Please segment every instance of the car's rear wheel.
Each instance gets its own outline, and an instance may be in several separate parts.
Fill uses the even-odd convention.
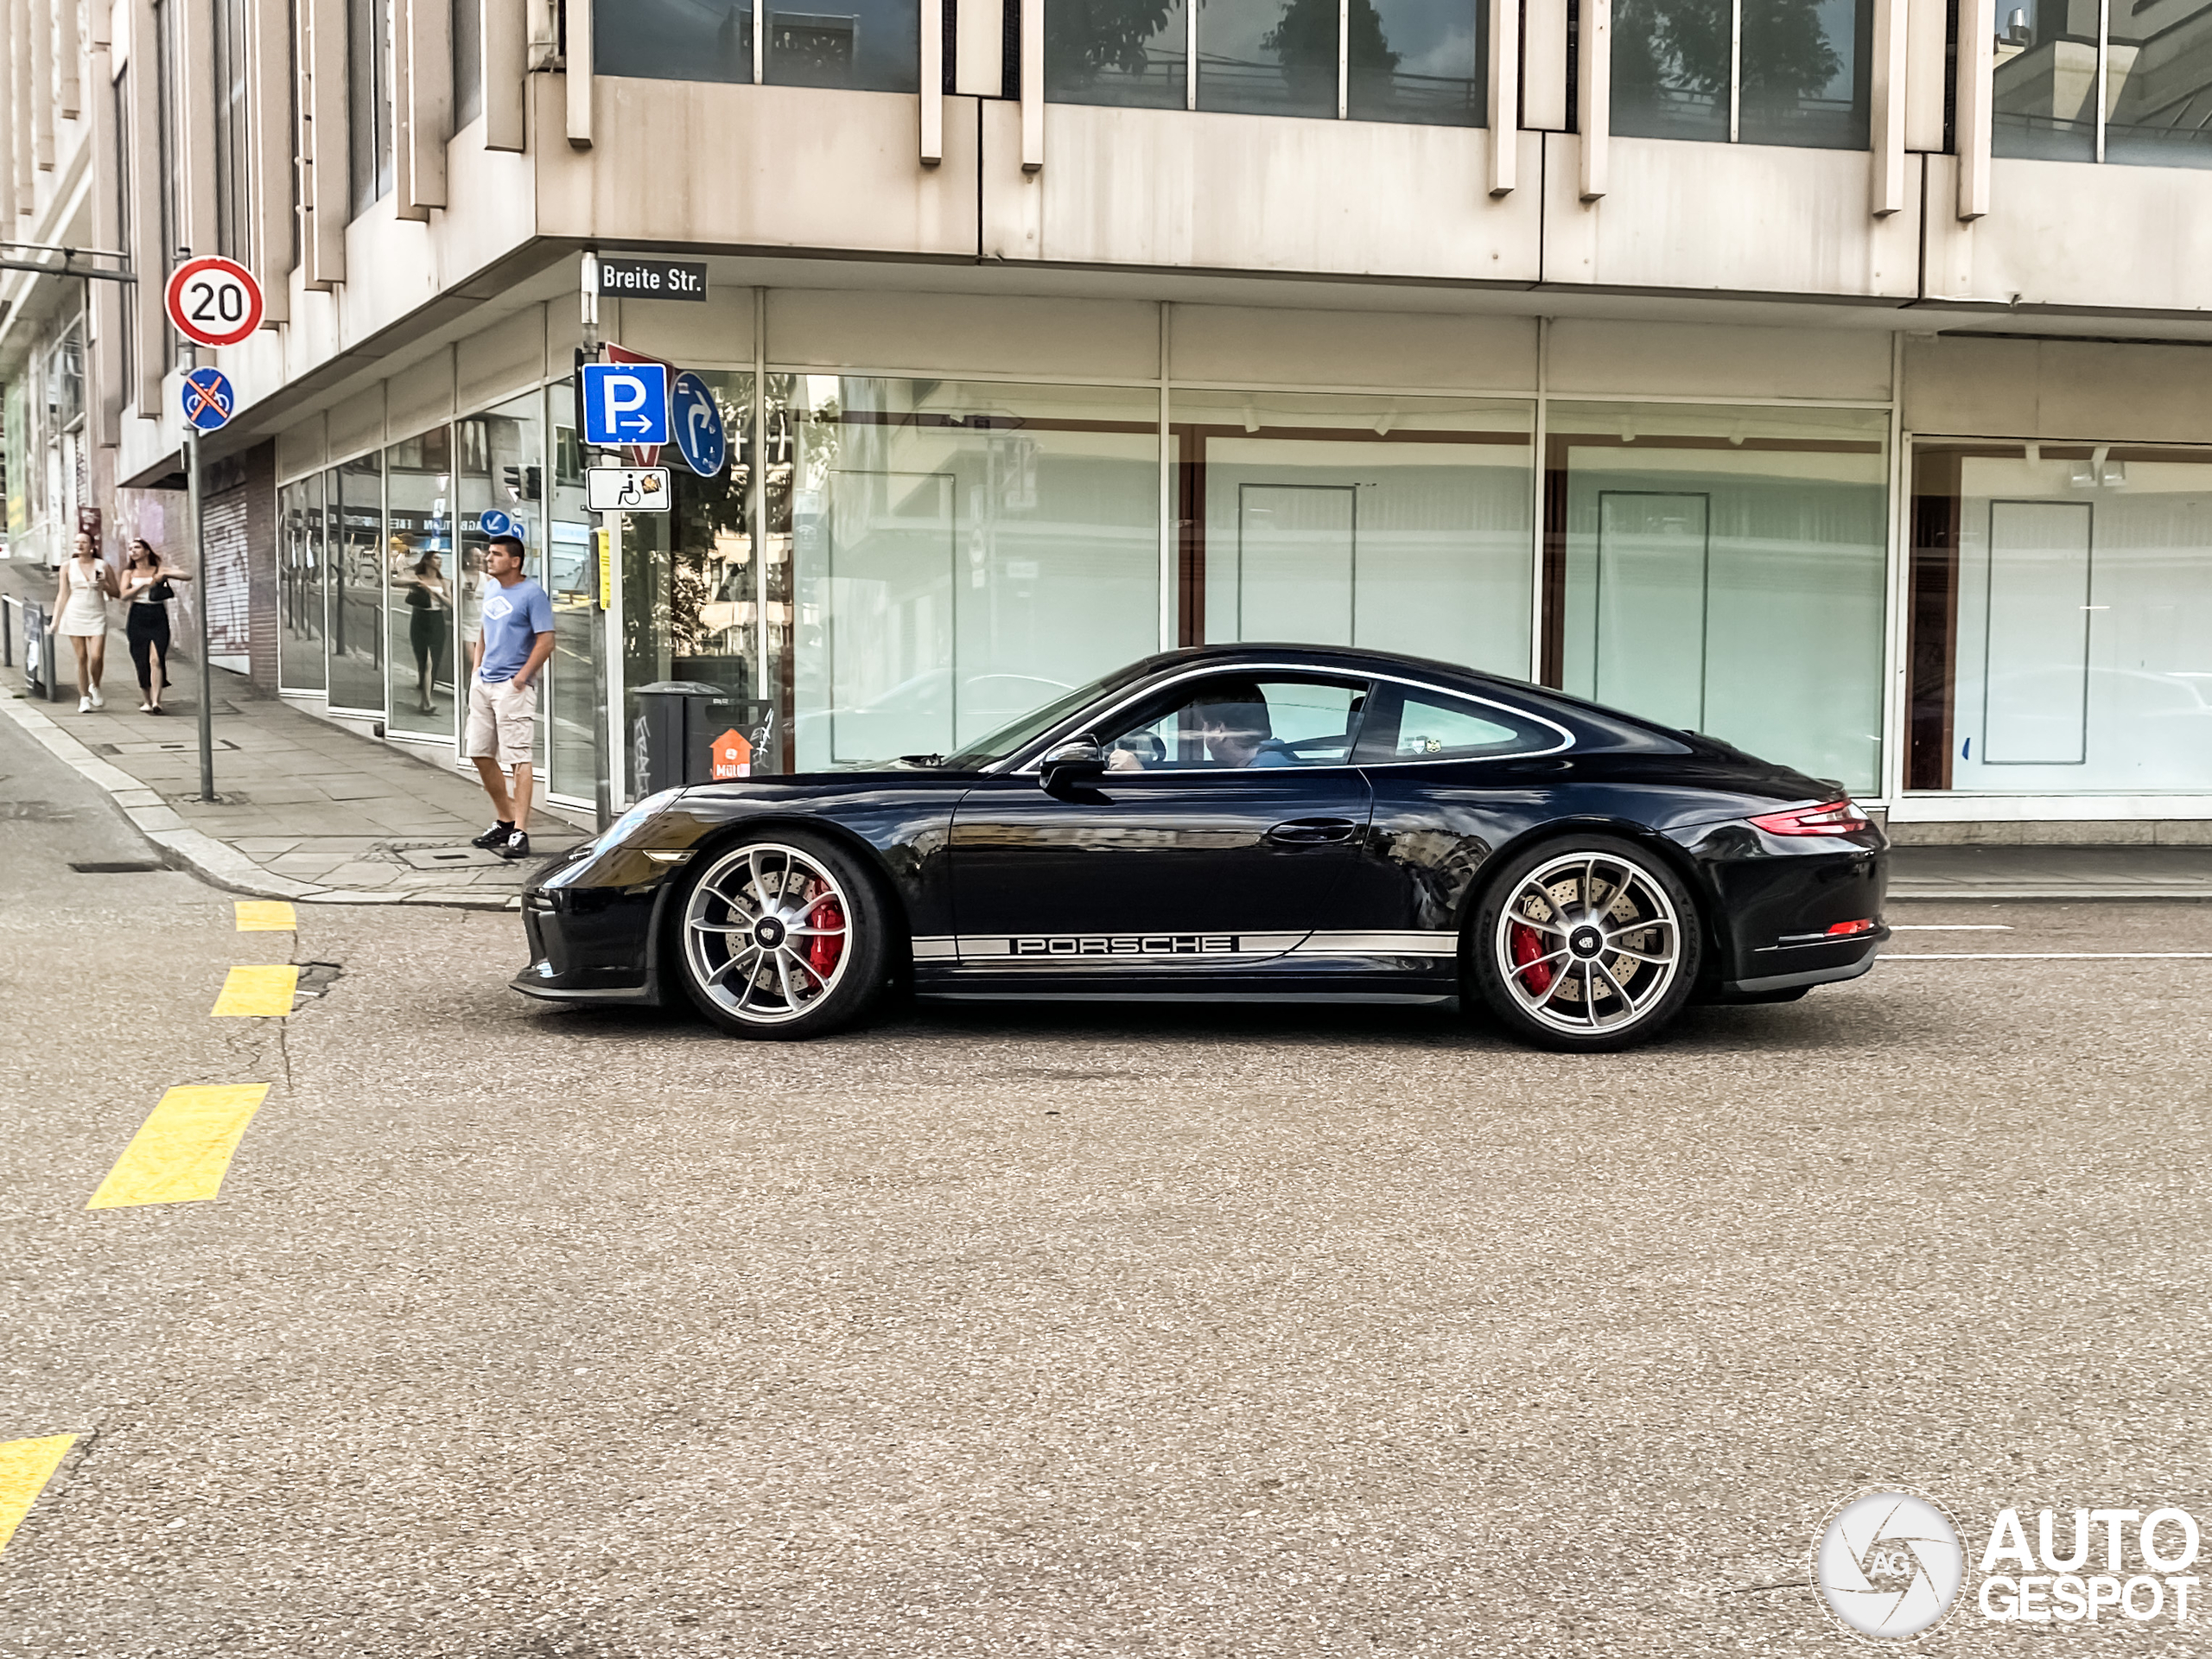
[[[1589,836],[1550,842],[1512,859],[1485,890],[1468,938],[1468,970],[1490,1011],[1509,1029],[1526,1039],[1555,1049],[1596,1052],[1622,1049],[1657,1036],[1678,1015],[1694,992],[1701,955],[1702,931],[1694,899],[1686,886],[1660,859],[1615,836]]]
[[[701,860],[686,888],[677,918],[677,954],[686,990],[704,1016],[727,1033],[752,1037],[795,1039],[820,1035],[850,1024],[866,1014],[883,989],[888,941],[887,908],[872,879],[854,857],[824,838],[788,832],[727,844]]]

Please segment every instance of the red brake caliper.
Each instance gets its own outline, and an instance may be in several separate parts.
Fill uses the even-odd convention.
[[[1531,993],[1541,996],[1549,988],[1554,971],[1551,964],[1529,967],[1544,955],[1542,938],[1536,930],[1523,924],[1512,925],[1510,934],[1511,950],[1518,977]]]
[[[812,970],[824,983],[835,969],[845,942],[842,931],[847,924],[842,907],[834,899],[825,899],[810,906],[805,925],[817,928],[841,930],[832,933],[815,935],[808,942],[808,963]],[[810,888],[810,899],[828,892],[827,883],[817,883]]]

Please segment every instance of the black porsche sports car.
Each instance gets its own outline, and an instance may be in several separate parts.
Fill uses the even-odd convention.
[[[679,995],[734,1035],[810,1037],[854,1022],[896,981],[936,997],[1430,1002],[1478,998],[1511,1032],[1554,1048],[1611,1050],[1656,1035],[1692,1001],[1780,1001],[1867,970],[1882,940],[1887,839],[1841,790],[1707,739],[1525,683],[1440,663],[1345,648],[1242,645],[1185,649],[1150,658],[1072,692],[957,754],[908,757],[873,768],[706,785],[652,795],[531,884],[523,899],[531,963],[512,982],[533,997],[582,1001],[656,1001]]]

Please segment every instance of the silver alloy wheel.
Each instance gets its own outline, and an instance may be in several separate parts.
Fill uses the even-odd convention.
[[[1522,879],[1500,912],[1492,946],[1501,979],[1523,1013],[1552,1029],[1575,1035],[1610,1033],[1635,1024],[1662,1000],[1679,973],[1682,952],[1681,925],[1662,884],[1634,861],[1611,854],[1576,852],[1547,861]]]
[[[727,1013],[750,1024],[775,1025],[796,1020],[817,1006],[840,982],[851,958],[852,901],[834,875],[809,855],[783,843],[758,842],[736,849],[717,860],[690,891],[683,914],[683,952],[694,983]],[[835,955],[825,971],[817,959]]]

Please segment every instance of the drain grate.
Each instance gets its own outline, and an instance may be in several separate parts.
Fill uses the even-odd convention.
[[[82,874],[137,874],[157,873],[168,868],[160,861],[147,860],[115,860],[111,861],[70,861],[69,867],[73,871]]]

